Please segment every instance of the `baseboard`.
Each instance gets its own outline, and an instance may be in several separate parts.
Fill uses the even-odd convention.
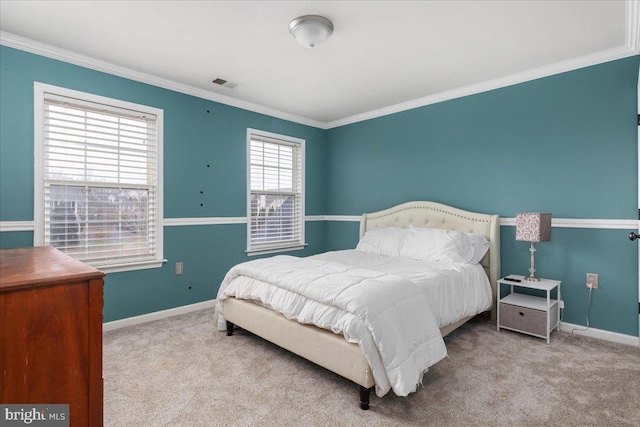
[[[201,302],[146,314],[109,322],[103,324],[103,332],[106,332],[126,327],[145,323],[161,319],[214,307],[216,299]],[[574,332],[578,335],[633,346],[640,347],[640,338],[632,336],[608,331],[594,328],[590,328],[586,331],[582,331],[585,326],[561,322],[560,327],[561,331],[570,332],[574,329],[579,329]]]
[[[578,335],[618,343],[637,347],[640,346],[640,341],[639,337],[632,336],[608,331],[594,328],[590,328],[585,331],[583,331],[586,327],[582,325],[578,325],[564,322],[561,322],[560,326],[560,330],[566,332],[571,332],[573,329],[577,329],[574,334]]]
[[[215,299],[192,304],[155,312],[104,323],[103,326],[103,332],[106,332],[126,327],[140,324],[187,313],[215,307]]]

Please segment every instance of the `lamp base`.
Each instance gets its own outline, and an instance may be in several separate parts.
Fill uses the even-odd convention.
[[[535,277],[535,271],[536,271],[534,267],[535,265],[534,256],[536,251],[535,247],[534,242],[531,242],[530,251],[531,256],[530,257],[530,268],[529,270],[530,274],[529,276],[524,278],[525,281],[534,282],[539,282],[540,278]]]

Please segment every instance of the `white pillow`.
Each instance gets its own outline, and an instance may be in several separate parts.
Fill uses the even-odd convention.
[[[478,264],[487,252],[490,245],[486,238],[480,234],[470,233],[463,233],[451,230],[432,228],[421,228],[412,226],[408,229],[393,227],[372,229],[366,232],[357,245],[356,250],[363,252],[377,254],[385,256],[400,256],[412,259],[442,262],[471,263]]]
[[[432,228],[421,228],[411,227],[407,236],[400,250],[400,256],[412,259],[452,263],[464,263],[469,261],[473,255],[473,249],[470,241],[461,233],[449,230]]]
[[[469,260],[470,263],[477,264],[481,261],[489,249],[490,247],[490,243],[485,236],[479,234],[473,233],[464,233],[467,238],[471,240],[473,251],[473,256]]]
[[[387,256],[400,256],[400,249],[408,232],[407,229],[391,227],[389,228],[375,228],[368,231],[365,234],[360,240],[356,248],[356,250],[363,252],[377,254]]]
[[[480,262],[487,252],[491,245],[483,235],[472,233],[463,233],[457,231],[433,228],[420,228],[411,226],[410,231],[400,251],[400,256],[414,259],[435,261],[442,262],[463,262],[476,264]]]

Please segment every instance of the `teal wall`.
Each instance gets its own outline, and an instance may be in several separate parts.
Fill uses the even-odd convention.
[[[635,219],[638,205],[638,165],[636,113],[639,57],[629,58],[324,131],[60,62],[2,46],[0,50],[0,221],[29,221],[33,219],[33,81],[46,83],[164,109],[164,218],[245,216],[245,142],[247,126],[306,139],[306,215],[358,215],[410,200],[432,200],[471,210],[513,217],[517,211],[548,211],[558,218]],[[230,266],[249,259],[244,253],[246,236],[245,225],[174,226],[163,229],[166,264],[163,268],[108,274],[105,285],[105,321],[110,321],[214,298],[221,280]],[[584,285],[586,272],[600,273],[600,289],[594,292],[590,323],[595,328],[638,336],[638,247],[626,239],[629,230],[554,228],[551,242],[538,245],[537,266],[541,275],[562,280],[566,322],[584,325],[588,292]],[[311,221],[307,223],[307,249],[292,254],[303,255],[356,246],[358,235],[358,222]],[[514,241],[514,227],[502,227],[502,273],[525,273],[528,267],[528,244]],[[33,232],[0,232],[0,248],[32,245]],[[184,276],[173,275],[173,263],[185,262]]]
[[[328,214],[353,215],[382,209],[409,200],[432,200],[465,209],[513,217],[520,211],[550,212],[557,218],[636,219],[638,206],[637,95],[639,56],[629,58],[332,129],[328,131]],[[587,272],[600,273],[600,289],[594,292],[591,313],[591,327],[638,336],[638,246],[627,239],[628,230],[554,228],[551,242],[539,244],[536,261],[539,275],[561,280],[566,307],[564,318],[566,322],[584,325],[588,294],[584,279]],[[502,274],[527,273],[529,260],[528,243],[515,241],[515,227],[501,227]],[[352,248],[357,242],[358,223],[329,222],[327,226],[328,249]]]
[[[102,73],[17,50],[0,46],[0,221],[33,221],[33,163],[34,129],[33,85],[35,81],[164,109],[164,218],[199,217],[241,217],[246,215],[246,131],[249,127],[306,139],[306,215],[322,215],[326,210],[326,131],[251,112]],[[104,317],[109,321],[207,300],[213,299],[226,272],[232,265],[250,259],[245,255],[246,225],[225,225],[164,227],[164,255],[168,262],[161,268],[109,274],[106,279]],[[304,251],[291,252],[297,255],[308,255],[325,250],[324,222],[308,222],[306,239],[309,245]],[[0,248],[32,246],[33,232],[0,232]],[[173,264],[179,261],[184,261],[184,275],[173,275]]]

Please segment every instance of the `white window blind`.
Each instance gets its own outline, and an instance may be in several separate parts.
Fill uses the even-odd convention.
[[[248,130],[248,169],[249,173],[248,212],[248,252],[260,252],[304,247],[304,149],[302,140],[253,130]]]
[[[106,267],[148,262],[162,259],[160,204],[158,116],[153,114],[61,95],[44,91],[41,137],[42,180],[41,189],[42,205],[41,244],[53,246],[73,257],[97,267]]]

